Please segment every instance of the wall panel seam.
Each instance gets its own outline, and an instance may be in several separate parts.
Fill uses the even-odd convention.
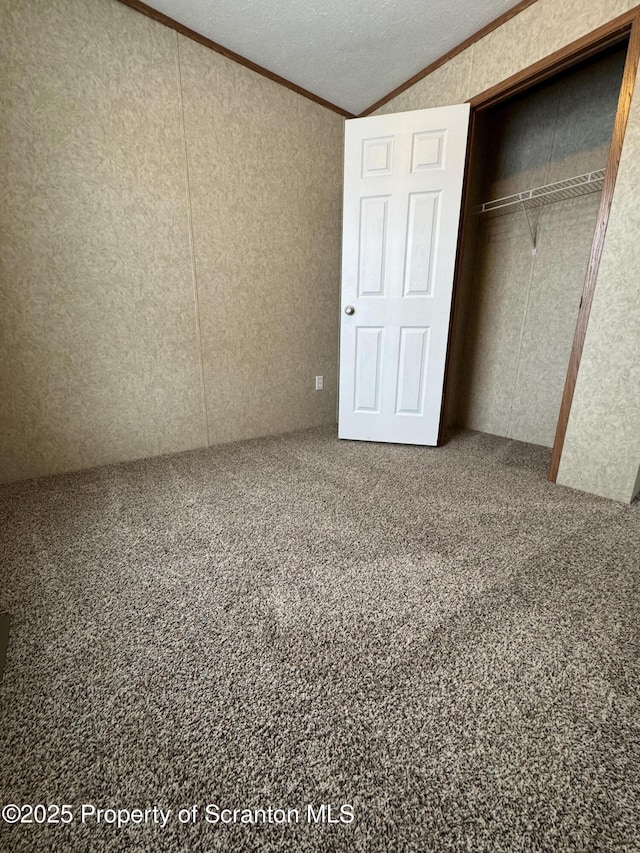
[[[204,368],[204,358],[200,312],[200,303],[193,223],[191,189],[184,101],[184,94],[180,56],[179,33],[175,31],[176,47],[176,56],[182,132],[185,167],[185,178],[188,225],[194,305],[196,334],[199,359],[204,423],[207,446],[211,445],[211,440],[208,413],[208,404]]]
[[[536,255],[532,253],[528,277],[527,296],[522,319],[515,367],[513,384],[511,390],[511,395],[509,409],[506,426],[506,431],[509,438],[515,438],[512,434],[512,418],[514,401],[517,391],[519,383],[520,367],[524,337],[526,329],[528,313],[530,304],[536,263]],[[539,229],[539,217],[537,227]]]
[[[472,96],[472,84],[474,77],[475,66],[476,56],[476,44],[475,42],[468,48],[471,52],[471,58],[469,64],[469,72],[466,90],[466,100],[469,100]]]

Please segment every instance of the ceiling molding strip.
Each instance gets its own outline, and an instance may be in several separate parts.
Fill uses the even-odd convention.
[[[466,49],[492,32],[536,2],[538,0],[522,0],[518,4],[497,18],[423,69],[385,96],[360,113],[358,117],[366,117],[391,100],[414,85]]]
[[[161,12],[149,6],[140,0],[118,0],[123,4],[176,31],[186,37],[200,44],[294,92],[346,118],[355,118],[353,114],[272,72],[265,68],[211,40],[185,26]]]

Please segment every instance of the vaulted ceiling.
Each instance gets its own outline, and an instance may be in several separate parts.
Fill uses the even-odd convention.
[[[351,113],[357,114],[506,12],[519,4],[519,0],[365,0],[204,0],[146,0],[146,4],[205,37]]]

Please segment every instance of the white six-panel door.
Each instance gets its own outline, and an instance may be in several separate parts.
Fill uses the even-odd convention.
[[[469,104],[346,121],[345,143],[339,423],[339,438],[434,445],[438,439],[469,116]]]

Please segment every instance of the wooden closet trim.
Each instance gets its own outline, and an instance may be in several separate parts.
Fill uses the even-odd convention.
[[[624,137],[640,58],[640,20],[639,7],[630,13],[630,21],[625,30],[629,33],[629,41],[612,138],[609,150],[604,182],[589,263],[575,330],[548,474],[550,482],[556,482],[567,429],[594,294],[601,260],[622,150]]]
[[[640,5],[610,21],[588,34],[580,38],[486,90],[468,99],[473,110],[489,108],[534,86],[621,41],[630,34],[634,23],[640,18]]]
[[[138,0],[118,0],[123,4],[172,29],[184,36],[265,77],[302,96],[346,118],[355,118],[353,114],[265,68],[211,40],[191,29],[183,25],[174,19]]]
[[[548,474],[548,480],[556,482],[594,293],[603,249],[629,112],[640,56],[640,5],[629,11],[470,99],[471,109],[471,131],[475,125],[476,114],[517,94],[627,38],[629,42],[601,197],[589,262],[575,330]],[[460,274],[461,250],[468,211],[464,211],[460,228],[454,299],[458,286],[457,280]],[[470,146],[464,188],[468,187],[472,163]],[[445,433],[441,422],[440,437]],[[445,382],[445,395],[448,390]]]

